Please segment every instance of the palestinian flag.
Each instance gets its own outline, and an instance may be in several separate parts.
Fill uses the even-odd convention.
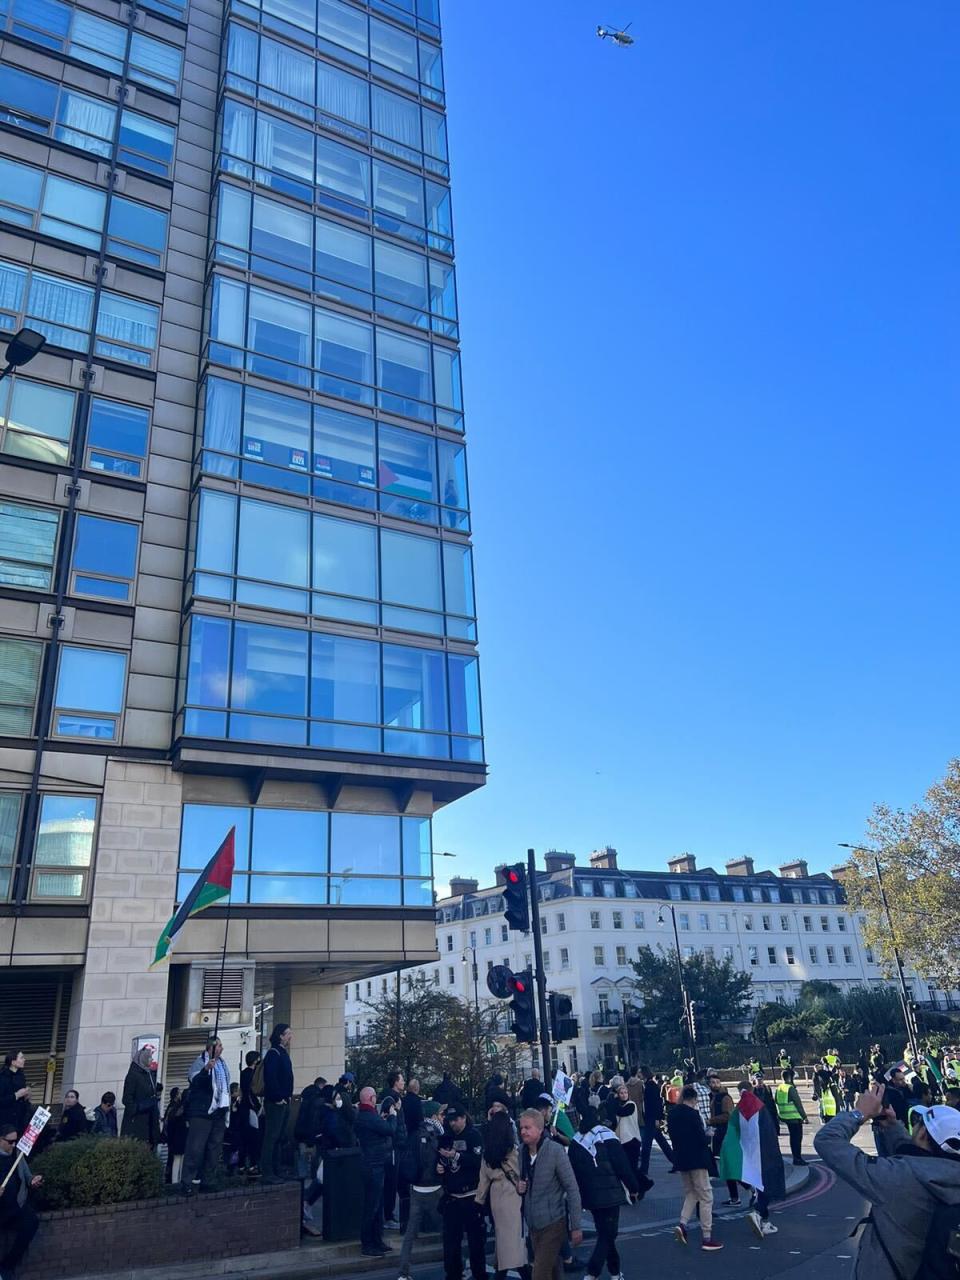
[[[936,1060],[930,1053],[924,1055],[925,1062],[933,1078],[937,1084],[941,1084],[943,1080],[943,1074]]]
[[[774,1122],[761,1100],[752,1092],[746,1092],[741,1097],[729,1120],[720,1155],[719,1174],[721,1179],[742,1182],[759,1190],[765,1190],[771,1201],[785,1199],[785,1175]]]
[[[566,1112],[565,1104],[559,1104],[553,1122],[555,1127],[560,1134],[569,1139],[574,1139],[576,1132]]]
[[[174,915],[165,926],[157,943],[153,965],[167,958],[175,938],[188,919],[230,895],[235,859],[235,826],[231,828],[222,843],[194,884]]]

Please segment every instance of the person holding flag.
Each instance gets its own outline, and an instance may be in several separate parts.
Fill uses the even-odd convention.
[[[748,1215],[751,1226],[760,1239],[777,1233],[777,1228],[769,1219],[769,1203],[785,1199],[786,1192],[784,1168],[774,1120],[759,1098],[755,1095],[749,1082],[745,1080],[738,1084],[740,1098],[730,1117],[720,1154],[719,1176],[727,1181],[733,1199],[737,1182],[753,1188],[757,1195],[756,1206]]]

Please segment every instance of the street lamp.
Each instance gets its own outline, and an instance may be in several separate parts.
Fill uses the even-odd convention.
[[[468,954],[472,955],[472,976],[474,991],[474,999],[475,1015],[479,1017],[478,976],[477,954],[475,946],[468,951],[464,951],[462,955],[462,962],[465,966],[468,962]]]
[[[896,941],[890,910],[884,884],[878,851],[864,846],[838,841],[838,847],[869,854],[873,859],[878,888],[890,936],[892,950],[896,965],[902,1010],[909,1043],[915,1061],[919,1061],[919,1053],[914,1022],[910,1006],[910,998],[907,991],[902,960]]]
[[[29,363],[40,351],[46,343],[46,337],[37,331],[27,328],[21,328],[9,341],[5,352],[6,360],[6,366],[0,370],[0,380],[7,376],[11,371]]]
[[[672,903],[665,904],[671,915],[675,939],[678,975],[683,1006],[683,1021],[689,1040],[695,1073],[699,1074],[699,1065],[694,1028],[691,1017],[690,1004],[685,981],[676,916],[676,909]],[[664,905],[659,908],[658,917],[658,924],[664,925]]]

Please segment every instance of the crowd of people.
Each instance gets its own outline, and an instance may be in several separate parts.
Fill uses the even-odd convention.
[[[273,1183],[294,1177],[303,1183],[303,1231],[320,1235],[314,1216],[333,1151],[357,1153],[362,1177],[360,1245],[363,1256],[383,1260],[394,1251],[384,1233],[400,1232],[399,1280],[408,1280],[417,1236],[440,1229],[446,1280],[463,1280],[464,1244],[474,1280],[487,1280],[486,1237],[493,1230],[495,1280],[514,1272],[523,1280],[558,1280],[564,1270],[623,1280],[617,1244],[621,1209],[647,1195],[652,1147],[657,1143],[678,1178],[675,1241],[689,1247],[696,1227],[705,1253],[724,1248],[714,1229],[715,1183],[726,1188],[726,1207],[747,1203],[747,1219],[760,1240],[777,1233],[769,1208],[787,1194],[778,1134],[785,1128],[793,1165],[805,1165],[801,1136],[809,1120],[789,1055],[781,1049],[769,1079],[757,1058],[745,1063],[734,1095],[716,1070],[694,1071],[690,1063],[663,1075],[645,1066],[610,1075],[596,1071],[546,1084],[536,1069],[512,1087],[497,1073],[488,1080],[474,1120],[458,1087],[445,1075],[430,1098],[398,1069],[388,1074],[382,1094],[345,1072],[334,1084],[319,1076],[295,1101],[290,1027],[277,1023],[264,1056],[251,1050],[238,1080],[232,1082],[220,1039],[211,1038],[189,1067],[184,1087],[172,1089],[165,1110],[147,1049],[133,1058],[122,1087],[122,1121],[118,1127],[116,1094],[107,1091],[88,1113],[75,1089],[66,1091],[60,1115],[44,1141],[68,1142],[86,1134],[130,1137],[166,1151],[166,1179],[185,1196],[218,1188],[233,1174]],[[850,1065],[833,1049],[811,1068],[812,1091],[822,1124],[813,1143],[822,1160],[874,1203],[860,1247],[857,1275],[875,1280],[934,1280],[959,1274],[949,1243],[960,1230],[960,1052],[927,1052],[887,1065],[874,1045]],[[8,1053],[0,1070],[0,1182],[13,1171],[0,1197],[0,1227],[8,1232],[8,1251],[0,1261],[0,1280],[12,1277],[38,1227],[29,1196],[42,1182],[16,1154],[16,1144],[34,1110],[23,1053]],[[584,1262],[576,1258],[585,1210],[595,1228],[591,1252]],[[851,1141],[866,1123],[872,1127],[877,1156],[868,1156]]]

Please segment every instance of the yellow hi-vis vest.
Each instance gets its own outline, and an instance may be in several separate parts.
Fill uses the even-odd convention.
[[[833,1054],[827,1054],[825,1060],[828,1066],[834,1068],[838,1065],[839,1061],[838,1057]]]
[[[822,1095],[820,1100],[821,1104],[821,1111],[824,1118],[831,1118],[837,1115],[837,1103],[836,1098],[831,1088],[827,1088]]]
[[[790,1092],[791,1086],[787,1084],[782,1084],[777,1087],[776,1094],[776,1105],[780,1118],[785,1121],[800,1121],[802,1117],[795,1104],[790,1098]]]

